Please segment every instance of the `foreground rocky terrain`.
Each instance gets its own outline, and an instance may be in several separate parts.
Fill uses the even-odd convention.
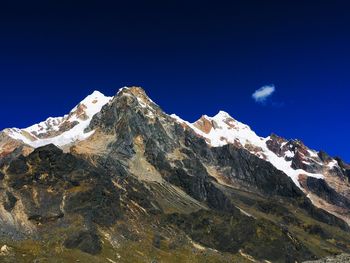
[[[287,140],[276,135],[261,139],[248,127],[222,112],[214,117],[204,116],[194,123],[189,123],[174,115],[167,115],[139,87],[122,88],[112,99],[95,92],[78,105],[65,118],[54,118],[26,129],[6,129],[0,135],[0,243],[0,262],[137,262],[300,262],[350,252],[349,203],[349,185],[350,167],[340,159],[309,149],[299,140]]]
[[[350,262],[350,255],[348,254],[339,254],[341,255],[327,257],[323,259],[312,261],[308,261],[304,263],[339,263]]]

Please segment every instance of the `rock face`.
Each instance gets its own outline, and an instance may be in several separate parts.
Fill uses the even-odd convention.
[[[4,162],[8,162],[12,159],[19,156],[20,155],[27,155],[34,149],[28,145],[26,145],[22,142],[12,138],[12,137],[8,136],[5,132],[0,132],[0,167]]]
[[[106,258],[116,262],[242,262],[249,260],[279,262],[299,262],[350,251],[349,225],[345,222],[348,205],[347,187],[343,183],[341,192],[334,190],[334,185],[347,178],[349,166],[322,153],[317,154],[298,141],[289,141],[274,135],[266,139],[258,137],[249,127],[238,122],[224,112],[213,118],[204,116],[194,124],[187,123],[177,117],[167,115],[146,94],[140,87],[123,88],[92,117],[83,132],[90,135],[84,140],[79,140],[62,149],[52,144],[39,147],[24,155],[21,151],[9,158],[1,157],[0,186],[3,190],[0,197],[0,222],[1,238],[12,240],[13,256],[17,260],[23,253],[28,254],[26,260],[55,257],[64,262],[79,260],[86,262],[105,262]],[[327,211],[315,206],[311,194],[332,205]],[[279,169],[276,160],[284,160],[283,165],[288,164],[285,170]],[[333,208],[341,209],[342,216],[336,213]],[[328,176],[337,179],[328,181]],[[325,166],[333,168],[324,171]]]
[[[323,151],[317,153],[307,147],[300,140],[290,140],[288,141],[275,135],[271,135],[269,140],[266,143],[270,150],[290,162],[292,168],[297,170],[298,169],[313,174],[322,174],[322,177],[304,176],[307,174],[305,173],[300,174],[298,178],[301,188],[317,206],[326,210],[343,219],[349,223],[349,219],[350,209],[348,205],[350,200],[350,188],[348,172],[348,165],[338,158],[333,158]]]
[[[53,145],[48,145],[37,149],[32,153],[26,157],[21,156],[11,162],[6,170],[6,175],[2,181],[2,185],[8,189],[4,194],[3,201],[4,208],[7,212],[2,215],[2,219],[3,223],[1,227],[5,233],[8,227],[15,227],[16,232],[10,234],[26,234],[26,230],[30,229],[35,232],[46,231],[45,228],[56,224],[69,223],[73,218],[78,217],[82,218],[87,225],[94,223],[107,226],[114,223],[120,215],[120,204],[118,191],[112,187],[111,179],[104,170],[96,168],[85,161],[77,158],[70,154],[65,154],[60,149]],[[18,224],[10,225],[13,221],[18,222],[23,218],[23,224]],[[7,222],[6,217],[9,213],[13,219]],[[108,209],[113,205],[113,210]],[[18,206],[21,206],[20,211]]]

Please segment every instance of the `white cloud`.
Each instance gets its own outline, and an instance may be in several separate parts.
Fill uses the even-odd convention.
[[[264,103],[268,97],[272,95],[275,90],[275,86],[273,85],[266,85],[257,90],[252,94],[252,98],[257,102],[260,103]]]

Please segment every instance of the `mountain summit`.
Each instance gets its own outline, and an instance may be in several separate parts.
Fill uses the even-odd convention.
[[[98,91],[95,91],[88,96],[72,109],[69,113],[62,117],[50,117],[44,121],[26,128],[22,129],[15,128],[5,129],[4,132],[5,133],[12,138],[18,140],[35,148],[52,143],[60,147],[66,145],[78,140],[83,140],[91,135],[91,134],[83,132],[89,124],[92,117],[101,110],[102,107],[111,100],[111,97],[107,97]]]
[[[114,97],[108,97],[96,91],[87,97],[63,117],[52,118],[24,129],[5,129],[0,134],[0,186],[3,190],[0,199],[0,240],[7,246],[0,256],[9,262],[30,262],[43,259],[52,262],[168,262],[301,262],[350,251],[350,198],[349,193],[350,166],[338,158],[332,158],[324,152],[310,149],[298,140],[288,140],[273,134],[266,138],[260,137],[248,126],[236,120],[223,110],[213,117],[204,115],[196,122],[190,123],[175,115],[168,115],[138,87],[126,87],[119,90]]]

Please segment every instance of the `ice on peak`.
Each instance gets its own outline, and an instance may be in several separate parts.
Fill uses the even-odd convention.
[[[231,117],[230,114],[224,111],[220,110],[214,117],[211,118],[216,119],[226,119],[228,118],[233,119],[232,115]]]
[[[105,97],[105,95],[99,91],[98,90],[94,90],[89,96],[101,97]]]
[[[208,120],[223,121],[227,119],[233,119],[234,121],[234,118],[228,113],[224,111],[220,110],[217,114],[211,117],[211,116],[206,115],[202,115],[200,119],[198,120],[204,119]]]
[[[93,102],[93,100],[103,100],[107,98],[109,99],[112,97],[108,97],[104,95],[104,94],[97,90],[94,90],[91,94],[85,97],[78,105],[82,104],[89,103]]]
[[[204,119],[202,118],[210,120],[212,118],[207,115],[202,115],[200,119]]]
[[[16,128],[5,131],[11,137],[15,139],[20,140],[29,145],[35,148],[49,144],[54,144],[57,146],[62,146],[77,141],[83,140],[90,136],[93,132],[85,133],[84,131],[88,126],[93,116],[100,111],[103,106],[109,102],[112,98],[105,95],[98,91],[95,91],[86,97],[67,114],[62,117],[49,117],[44,121],[23,129],[18,129]],[[61,125],[65,125],[66,123],[68,127],[71,125],[72,127],[68,128],[61,127]]]

